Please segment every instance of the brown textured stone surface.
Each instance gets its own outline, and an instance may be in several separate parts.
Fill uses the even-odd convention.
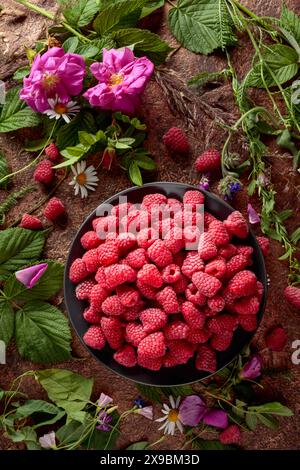
[[[290,360],[292,341],[300,337],[299,312],[289,307],[283,298],[282,293],[287,281],[287,267],[277,259],[282,252],[278,242],[272,242],[270,253],[267,258],[267,268],[271,281],[266,312],[263,322],[255,338],[255,343],[261,351],[265,347],[263,339],[265,330],[275,324],[282,324],[289,332],[289,341],[284,352],[275,354],[263,353],[267,364],[279,369],[284,362],[290,370],[289,378],[282,374],[272,376],[265,381],[266,393],[272,392],[272,398],[281,400],[294,410],[294,418],[282,418],[280,428],[274,432],[260,426],[255,433],[243,433],[243,447],[247,449],[300,449],[299,395],[300,381],[300,366],[293,366]],[[199,119],[199,128],[189,134],[193,150],[191,156],[184,161],[171,158],[166,152],[162,144],[162,135],[172,125],[184,126],[180,115],[173,115],[168,107],[164,94],[153,79],[148,87],[144,97],[142,114],[149,128],[148,146],[154,155],[158,165],[157,180],[197,183],[197,176],[192,169],[192,163],[198,152],[209,146],[221,146],[225,135],[203,111]],[[25,63],[24,45],[30,48],[37,39],[45,37],[47,21],[10,0],[2,0],[1,4],[4,8],[0,14],[0,79],[8,79],[17,68]],[[67,227],[57,228],[49,237],[46,250],[47,256],[64,262],[71,242],[83,219],[104,199],[131,185],[126,177],[117,171],[110,173],[103,171],[100,176],[101,181],[96,191],[84,202],[74,196],[66,181],[57,191],[57,196],[63,198],[69,215]],[[77,359],[58,365],[95,379],[95,398],[101,390],[113,396],[121,412],[129,408],[137,392],[133,383],[117,376],[95,361],[82,346],[74,332],[73,355]],[[268,160],[277,192],[278,211],[292,206],[296,214],[287,225],[291,231],[299,224],[299,179],[291,169],[291,156],[281,153],[273,144]],[[214,54],[208,57],[193,54],[181,48],[169,60],[167,66],[174,69],[184,81],[201,70],[218,70],[226,65],[222,54]],[[117,444],[121,449],[130,443],[143,439],[155,442],[160,436],[156,424],[138,416],[129,416],[122,425],[122,433]],[[0,136],[0,148],[7,156],[13,169],[17,169],[30,161],[31,156],[22,150],[22,138],[14,133]],[[7,388],[13,379],[25,371],[36,368],[33,364],[20,359],[12,345],[7,352],[7,366],[0,366],[0,387]],[[229,85],[225,85],[218,89],[207,92],[204,99],[235,117],[237,113]],[[280,2],[276,0],[243,0],[245,5],[262,15],[279,15]],[[243,38],[233,53],[233,62],[241,77],[249,66],[249,45]],[[7,225],[39,201],[43,194],[41,189],[25,198],[7,217]],[[44,396],[33,380],[24,380],[24,389],[32,399]],[[177,436],[166,439],[157,447],[163,449],[179,449],[183,440]],[[15,177],[10,189],[16,189],[32,179],[32,170]],[[171,36],[166,25],[165,12],[159,34],[176,47],[176,40]],[[235,207],[244,211],[247,204],[247,195],[243,192],[234,203]],[[39,5],[55,11],[55,4],[53,0],[33,1]],[[0,449],[19,448],[3,438],[0,442]],[[287,5],[300,13],[299,0],[288,0]],[[0,190],[0,202],[7,194]],[[159,416],[159,408],[155,406],[155,417]],[[35,215],[41,215],[41,208]],[[259,207],[254,199],[253,204]]]

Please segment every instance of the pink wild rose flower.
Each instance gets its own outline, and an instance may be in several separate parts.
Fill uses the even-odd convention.
[[[47,99],[58,99],[60,103],[68,103],[71,97],[78,95],[82,90],[85,73],[85,64],[84,60],[80,55],[71,53],[65,53],[63,48],[53,47],[42,55],[38,54],[36,55],[32,65],[29,77],[23,79],[23,87],[20,92],[20,98],[25,101],[34,111],[43,113],[51,108]]]
[[[106,110],[121,111],[128,114],[133,114],[135,110],[140,104],[140,96],[143,92],[147,83],[153,72],[154,66],[152,62],[146,57],[136,58],[130,48],[125,47],[119,50],[113,49],[109,50],[103,49],[103,62],[97,62],[92,64],[90,68],[91,71],[99,83],[85,92],[84,96],[90,103],[93,106],[99,107]]]

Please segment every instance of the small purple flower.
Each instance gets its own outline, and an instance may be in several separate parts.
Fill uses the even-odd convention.
[[[98,430],[106,432],[110,431],[111,429],[110,423],[112,422],[112,417],[102,410],[102,411],[99,412],[98,416],[98,420],[99,424],[96,427]]]
[[[98,402],[98,407],[103,408],[104,408],[109,404],[113,402],[113,399],[109,396],[103,393],[101,393]]]
[[[209,191],[210,189],[210,173],[206,173],[202,175],[199,185],[199,189],[201,189]]]
[[[204,423],[208,425],[223,429],[227,428],[228,424],[228,417],[226,412],[222,410],[214,409],[208,409],[203,418]]]
[[[262,363],[262,359],[260,355],[256,354],[254,354],[244,366],[242,370],[241,371],[240,375],[242,379],[246,379],[252,380],[260,376],[261,375]]]
[[[180,405],[179,410],[179,418],[181,422],[185,425],[192,426],[192,427],[197,426],[205,414],[207,408],[205,404],[199,396],[195,395],[190,395],[185,398]]]
[[[151,406],[147,406],[139,408],[134,412],[136,413],[143,416],[148,419],[151,420],[153,420],[153,407]]]
[[[39,263],[41,264],[34,265],[15,272],[15,275],[18,281],[25,285],[26,288],[31,289],[38,281],[42,276],[48,267],[48,263]]]
[[[143,408],[147,406],[146,402],[139,396],[134,400],[134,404],[139,408]]]
[[[256,224],[260,222],[260,218],[258,214],[251,204],[249,203],[247,207],[248,218],[251,225],[252,224]]]
[[[45,434],[39,438],[39,442],[42,448],[47,449],[52,449],[56,447],[56,441],[55,432],[52,431],[51,433]]]

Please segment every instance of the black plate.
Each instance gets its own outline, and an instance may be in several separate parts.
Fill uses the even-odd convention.
[[[188,384],[201,380],[213,374],[198,371],[195,367],[193,358],[187,364],[170,368],[164,368],[159,371],[150,371],[137,366],[133,368],[126,368],[118,364],[113,358],[113,351],[107,346],[101,351],[93,350],[83,343],[93,356],[109,368],[122,376],[139,383],[157,386],[168,386]],[[77,300],[75,294],[75,286],[68,278],[69,269],[73,261],[84,254],[84,250],[81,245],[80,239],[85,232],[92,229],[92,221],[96,216],[96,209],[88,217],[79,229],[71,246],[65,267],[64,286],[65,301],[71,322],[81,341],[88,327],[88,323],[84,319],[82,314],[86,306],[85,302]],[[168,197],[176,197],[182,200],[184,193],[190,189],[199,189],[191,185],[167,182],[148,183],[141,187],[134,187],[118,193],[101,204],[117,204],[120,196],[127,196],[129,202],[140,203],[146,194],[159,192],[164,194]],[[264,287],[264,293],[257,321],[261,321],[265,308],[267,288],[267,279],[264,258],[253,233],[250,231],[248,238],[242,241],[254,248],[252,269]],[[238,328],[235,332],[231,346],[228,350],[217,354],[218,371],[229,364],[251,340],[253,334]],[[205,196],[205,209],[219,219],[224,220],[234,209],[229,205],[210,192],[202,191]]]

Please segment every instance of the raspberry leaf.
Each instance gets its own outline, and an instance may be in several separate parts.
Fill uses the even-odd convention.
[[[118,30],[124,28],[134,26],[137,22],[141,14],[142,8],[144,6],[145,0],[129,0],[125,2],[123,1],[114,2],[114,4],[108,6],[102,10],[93,22],[93,26],[96,32],[102,36],[114,30]]]
[[[2,109],[0,116],[0,132],[10,132],[20,128],[37,126],[40,122],[40,118],[38,114],[34,112],[31,108],[26,105],[25,102],[20,100],[19,94],[21,87],[16,87],[8,90],[6,97],[6,101]]]
[[[17,310],[15,314],[15,336],[17,347],[21,356],[26,359],[39,363],[56,363],[70,358],[70,348],[71,334],[67,320],[61,312],[53,306],[47,303],[39,301],[31,301],[25,305],[22,309]]]
[[[13,310],[11,306],[7,301],[1,300],[0,303],[0,340],[4,341],[4,342],[7,346],[12,337],[14,332],[14,329],[15,319]]]
[[[68,24],[75,28],[82,27],[90,23],[98,11],[99,7],[97,3],[93,0],[71,0],[73,1],[65,0],[58,0],[58,2],[62,8],[62,12]]]

